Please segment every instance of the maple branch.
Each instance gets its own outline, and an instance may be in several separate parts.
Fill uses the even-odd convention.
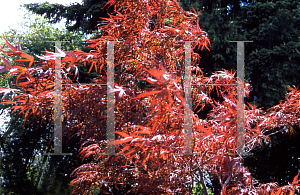
[[[279,130],[278,130],[274,132],[267,135],[265,136],[269,136],[268,137],[275,134],[279,133],[285,130],[286,129],[281,129]]]
[[[199,171],[201,179],[202,180],[201,183],[203,187],[204,193],[206,195],[208,195],[208,191],[206,185],[204,181],[203,173],[200,167],[199,166]]]
[[[3,136],[0,135],[0,145],[2,149],[3,152],[5,152],[4,144],[3,140]]]
[[[200,178],[195,175],[195,172],[194,174],[195,178],[200,182],[203,188],[204,192],[205,195],[209,195],[206,185],[204,179],[203,173],[201,169],[201,168],[197,162],[198,165],[197,168],[199,172],[200,176]],[[198,194],[201,192],[196,193]]]

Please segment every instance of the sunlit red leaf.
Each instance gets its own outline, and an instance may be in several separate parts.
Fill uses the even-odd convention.
[[[146,92],[139,95],[134,98],[131,98],[131,100],[143,98],[151,95],[157,94],[163,91],[164,90],[156,90],[154,91]]]
[[[127,137],[131,137],[128,135],[129,134],[119,131],[114,132],[120,135],[125,138]]]

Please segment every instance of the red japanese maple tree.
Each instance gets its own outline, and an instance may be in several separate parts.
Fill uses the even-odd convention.
[[[66,55],[61,64],[63,83],[70,83],[71,79],[66,75],[79,66],[91,63],[90,73],[93,69],[99,74],[94,83],[107,83],[107,40],[115,42],[114,50],[115,86],[114,90],[116,98],[115,106],[116,152],[122,155],[103,155],[107,149],[106,131],[107,87],[103,85],[62,86],[62,95],[63,133],[69,137],[82,136],[82,149],[80,153],[83,158],[93,156],[93,163],[85,164],[74,170],[72,174],[75,178],[71,183],[74,188],[74,194],[89,194],[92,187],[100,188],[106,195],[110,193],[110,184],[132,184],[131,192],[150,194],[190,194],[194,181],[201,183],[207,193],[203,174],[206,173],[218,179],[222,187],[222,194],[292,194],[299,190],[298,177],[296,176],[292,184],[288,186],[280,187],[274,183],[260,184],[254,180],[249,172],[242,164],[242,157],[235,155],[237,138],[236,117],[237,110],[236,89],[235,85],[221,85],[223,84],[236,84],[236,78],[232,72],[225,70],[219,71],[208,77],[204,76],[199,66],[200,56],[192,51],[192,97],[194,109],[212,105],[213,109],[205,120],[200,119],[193,113],[193,139],[192,143],[194,155],[176,155],[184,152],[184,108],[185,104],[184,93],[184,41],[191,41],[193,49],[197,47],[206,47],[210,44],[207,33],[201,30],[198,19],[200,13],[183,11],[176,0],[144,0],[120,1],[110,0],[106,6],[114,6],[115,14],[106,19],[100,30],[105,33],[98,39],[89,40],[92,51],[88,53],[81,51],[60,51]],[[17,69],[5,75],[18,74],[17,82],[18,90],[13,90],[18,94],[9,101],[4,101],[5,104],[15,104],[10,108],[15,111],[20,109],[20,113],[25,113],[25,121],[28,117],[41,119],[54,117],[52,108],[54,96],[55,54],[48,52],[47,62],[38,62],[32,57],[13,46],[5,39],[6,43],[13,51],[0,50],[7,55],[14,55],[26,58],[18,61],[29,62],[28,68],[24,63],[14,67],[2,56],[5,66],[1,70]],[[245,105],[245,154],[261,143],[262,139],[268,139],[267,134],[284,126],[298,125],[299,90],[291,88],[285,102],[273,107],[267,115],[254,106]],[[209,95],[215,89],[225,101],[219,102],[212,100]],[[245,84],[246,96],[250,91],[250,84]],[[146,88],[139,85],[142,81],[146,83]],[[0,89],[6,94],[11,89]],[[167,18],[171,23],[166,25]],[[27,81],[18,82],[21,78]]]

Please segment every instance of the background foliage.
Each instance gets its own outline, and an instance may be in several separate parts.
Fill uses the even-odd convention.
[[[24,124],[24,114],[12,113],[9,111],[6,117],[10,118],[7,128],[1,134],[1,150],[2,154],[1,163],[1,174],[3,178],[1,193],[6,194],[12,192],[19,194],[66,194],[71,193],[68,184],[70,181],[69,173],[82,162],[77,158],[76,155],[63,157],[59,156],[44,156],[43,154],[50,151],[48,143],[52,135],[53,130],[52,121],[47,121],[43,122],[32,119]],[[13,29],[4,33],[7,40],[16,46],[20,36],[22,50],[31,55],[45,55],[40,51],[53,51],[54,47],[54,43],[50,43],[45,41],[66,40],[72,40],[72,42],[62,43],[62,47],[66,50],[83,49],[84,45],[83,41],[85,36],[81,33],[75,32],[70,32],[64,29],[60,30],[49,24],[44,17],[28,13],[28,15],[23,17],[32,19],[22,24],[24,32],[18,32]],[[1,87],[10,88],[15,88],[16,76],[10,76],[5,78],[1,83]],[[79,150],[78,140],[74,140],[64,146],[66,150],[75,153]],[[2,110],[7,110],[11,106],[4,105],[0,105]],[[4,39],[0,39],[4,50],[8,49],[4,43]],[[6,72],[1,72],[1,80]],[[4,97],[7,99],[13,96],[12,92],[11,95]],[[18,58],[10,56],[11,61]],[[15,66],[19,63],[14,62]]]

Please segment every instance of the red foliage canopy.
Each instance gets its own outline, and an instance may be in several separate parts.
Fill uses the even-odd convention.
[[[5,100],[3,104],[14,104],[11,109],[25,114],[25,121],[29,117],[39,119],[49,118],[54,119],[52,106],[54,98],[55,57],[64,56],[61,66],[63,84],[72,82],[66,74],[74,70],[78,74],[77,66],[91,64],[90,73],[93,69],[99,74],[94,83],[107,83],[107,49],[105,41],[116,41],[114,49],[115,86],[114,90],[116,98],[115,105],[116,152],[123,155],[103,156],[107,147],[106,132],[107,87],[102,85],[62,86],[62,95],[63,133],[69,137],[82,136],[82,149],[80,153],[83,158],[94,157],[93,163],[85,164],[74,170],[72,174],[75,178],[71,183],[74,187],[74,194],[88,194],[93,186],[98,187],[109,195],[110,184],[130,183],[133,187],[132,192],[151,194],[189,194],[195,180],[205,186],[203,174],[206,173],[217,178],[222,186],[222,194],[292,194],[299,191],[298,177],[296,175],[292,185],[281,187],[274,183],[260,185],[254,180],[248,170],[242,166],[241,157],[234,155],[236,150],[236,122],[237,105],[234,73],[226,70],[217,72],[206,78],[198,65],[201,57],[192,51],[192,82],[196,87],[192,87],[192,99],[195,109],[210,105],[214,107],[205,120],[200,119],[193,113],[193,139],[192,143],[194,155],[176,155],[184,150],[184,74],[184,43],[175,41],[191,41],[193,50],[197,47],[206,47],[210,44],[207,33],[201,30],[197,16],[201,13],[183,11],[176,0],[146,0],[120,1],[111,0],[106,4],[115,7],[115,15],[111,15],[101,27],[105,33],[101,38],[90,40],[92,51],[88,53],[81,51],[62,51],[58,54],[47,52],[48,56],[40,57],[48,62],[36,62],[34,58],[14,47],[5,39],[6,43],[12,51],[1,50],[4,54],[19,56],[26,59],[17,61],[29,62],[28,68],[24,63],[14,67],[2,56],[5,66],[0,71],[16,68],[5,76],[18,74],[16,83],[19,89],[13,91],[17,93],[11,100]],[[287,96],[287,101],[272,108],[268,114],[250,105],[245,105],[245,152],[248,152],[260,143],[262,139],[268,139],[267,134],[280,130],[285,126],[299,125],[299,90],[290,88],[291,92]],[[223,98],[224,102],[217,102],[211,99],[209,95],[214,88]],[[137,83],[141,81],[147,82],[148,88],[141,88]],[[250,85],[246,83],[245,91],[248,96],[250,89]],[[9,89],[0,89],[6,95]],[[170,25],[166,25],[166,19],[170,19]],[[87,140],[93,143],[86,147]],[[17,82],[21,79],[27,79],[27,81]],[[149,20],[154,24],[151,28]],[[221,85],[225,83],[234,85]]]

